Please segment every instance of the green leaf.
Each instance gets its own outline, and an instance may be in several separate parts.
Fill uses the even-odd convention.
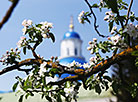
[[[112,82],[112,79],[108,76],[103,76],[103,78],[109,80],[107,81]]]
[[[98,4],[94,4],[90,7],[94,8],[98,8],[99,7]]]
[[[54,44],[55,41],[55,37],[53,33],[49,33],[50,38],[51,38]]]
[[[119,25],[119,21],[117,17],[114,18],[116,19],[114,19],[116,24]]]
[[[25,95],[21,95],[19,99],[19,102],[23,102],[23,96]]]
[[[27,93],[25,96],[26,100],[30,95],[30,93]]]
[[[138,22],[138,17],[136,17],[135,18]]]
[[[26,56],[26,47],[23,48],[23,52]]]
[[[118,93],[118,91],[119,85],[114,81],[112,84],[113,91],[116,93]]]
[[[114,21],[110,22],[109,23],[109,30],[111,33],[111,29],[112,31]]]
[[[135,18],[134,20],[134,16],[130,16],[131,23],[132,22],[134,22]]]
[[[95,87],[95,90],[99,95],[102,91],[100,87],[98,83]]]
[[[50,102],[52,102],[52,101],[51,97],[47,96],[44,97]]]
[[[134,51],[130,54],[133,56],[138,56],[138,51]]]
[[[62,102],[61,95],[59,94],[58,93],[57,102]]]
[[[19,83],[18,80],[13,86],[12,88],[15,93],[15,91]]]

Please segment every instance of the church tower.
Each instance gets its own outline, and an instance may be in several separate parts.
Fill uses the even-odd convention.
[[[73,18],[72,16],[71,19],[69,27],[69,31],[68,31],[65,33],[61,42],[60,49],[60,63],[65,65],[74,61],[77,62],[81,63],[82,64],[86,62],[84,57],[82,55],[82,41],[78,33],[74,31]]]

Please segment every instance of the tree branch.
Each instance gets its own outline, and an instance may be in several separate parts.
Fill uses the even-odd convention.
[[[133,0],[131,0],[128,10],[126,19],[125,26],[127,25],[129,19],[129,15],[133,2]]]
[[[85,0],[85,1],[89,8],[92,15],[93,15],[94,19],[94,26],[95,30],[99,36],[103,37],[107,37],[109,36],[105,36],[101,34],[100,33],[97,28],[100,26],[98,25],[97,24],[97,20],[96,16],[93,11],[89,2],[87,1],[89,0]]]
[[[0,23],[0,30],[6,22],[7,22],[11,15],[14,9],[17,5],[19,1],[20,0],[14,0],[12,4],[8,10],[6,14],[3,18],[1,22]]]
[[[75,73],[76,73],[76,75],[67,77],[61,80],[54,82],[50,82],[49,85],[60,85],[67,81],[84,80],[82,79],[89,77],[94,74],[99,73],[97,72],[108,70],[106,69],[110,68],[110,66],[118,62],[119,61],[121,61],[125,59],[130,58],[128,57],[132,55],[130,54],[134,51],[138,50],[138,45],[134,46],[136,47],[130,48],[129,48],[125,50],[120,53],[115,55],[115,56],[110,57],[112,58],[106,59],[106,60],[101,62],[92,68],[93,69],[82,71],[82,69],[78,69],[74,70],[74,74]]]
[[[24,60],[15,65],[11,66],[5,68],[0,71],[0,75],[4,74],[11,71],[16,70],[23,71],[23,69],[20,69],[21,66],[32,64],[40,64],[42,62],[40,60],[32,59],[27,59],[25,60]],[[27,69],[24,70],[26,72]]]

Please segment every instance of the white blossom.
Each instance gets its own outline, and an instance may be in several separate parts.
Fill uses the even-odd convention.
[[[113,44],[116,45],[121,39],[122,38],[118,35],[114,35],[116,36],[113,36],[110,38]]]
[[[23,35],[26,33],[27,29],[27,27],[25,27],[22,29]]]
[[[116,33],[114,32],[117,31],[117,26],[114,26],[111,31],[111,35],[112,34]]]
[[[82,65],[80,63],[76,62],[75,63],[75,59],[72,63],[68,63],[67,66],[70,67],[76,66],[77,67],[82,67]]]
[[[83,17],[84,19],[85,13],[83,10],[78,16],[78,21],[83,24],[85,23]]]
[[[64,88],[64,90],[66,97],[71,96],[74,94],[74,88],[72,87],[68,87],[70,88]]]
[[[83,66],[83,68],[89,68],[90,67],[89,63],[84,63]]]
[[[22,24],[24,27],[28,27],[28,26],[32,25],[33,21],[32,23],[32,20],[27,20],[25,19],[22,23]]]
[[[42,29],[49,28],[53,28],[53,24],[46,21],[45,22],[41,22],[39,23],[43,25],[41,27]]]
[[[47,70],[46,69],[47,62],[43,62],[40,66],[39,74],[40,76],[44,76],[44,74]]]
[[[26,46],[27,44],[26,39],[27,38],[23,36],[21,37],[20,38],[20,39],[17,44],[17,45],[20,49],[22,46]]]
[[[93,38],[93,42],[96,42],[97,40],[97,38]]]
[[[92,62],[97,63],[98,61],[98,60],[97,56],[93,57],[92,57],[89,59],[91,63]]]
[[[112,11],[109,11],[105,13],[106,15],[104,18],[105,21],[109,22],[114,19],[114,13],[113,15]]]
[[[129,24],[128,24],[124,30],[124,32],[127,32],[128,33],[130,37],[135,37],[133,38],[138,37],[138,29],[137,25],[135,26],[131,23]]]
[[[42,37],[46,39],[47,38],[48,38],[47,34],[42,34]]]
[[[32,25],[33,24],[32,20],[29,20],[27,21],[28,25]]]

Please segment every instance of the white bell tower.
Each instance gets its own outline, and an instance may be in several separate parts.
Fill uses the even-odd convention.
[[[74,32],[73,17],[71,17],[71,19],[69,27],[69,31],[65,33],[62,41],[61,41],[60,56],[61,59],[67,57],[76,57],[83,58],[81,51],[82,49],[81,48],[82,44],[82,40],[80,38],[79,34],[75,32]]]

